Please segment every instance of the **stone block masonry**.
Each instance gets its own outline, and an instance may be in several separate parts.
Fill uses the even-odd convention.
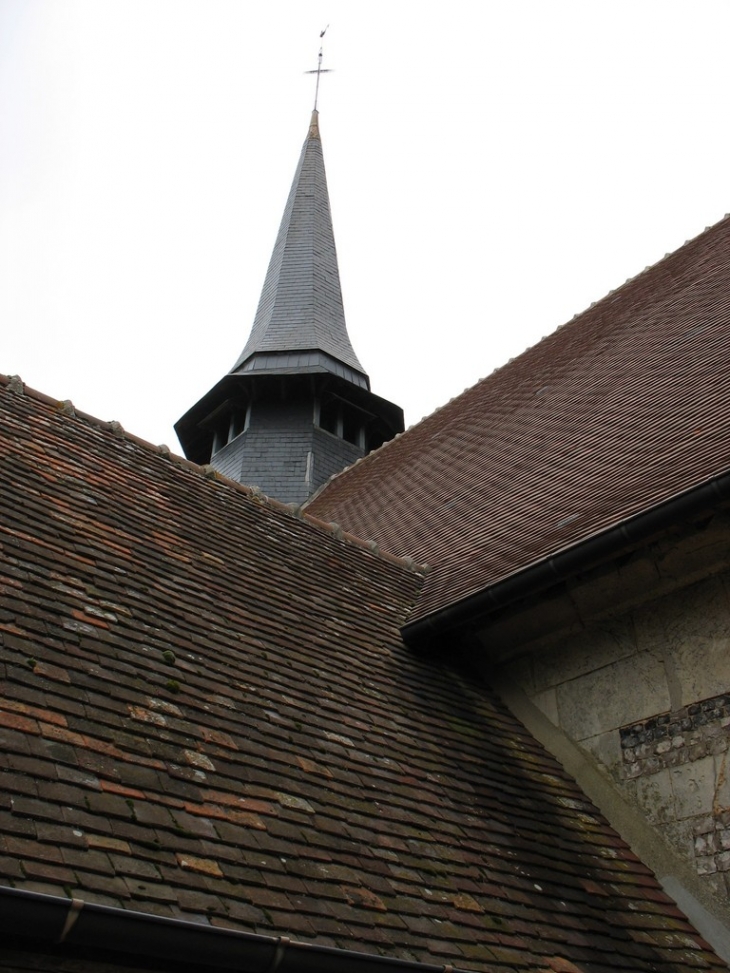
[[[553,723],[609,772],[619,794],[662,834],[680,858],[696,869],[709,893],[730,902],[730,523],[725,510],[706,520],[694,535],[687,528],[654,540],[651,545],[556,592],[546,605],[500,619],[484,641],[505,657],[510,643],[522,652],[502,662],[501,669]]]
[[[619,729],[625,778],[634,778],[694,761],[706,756],[725,752],[729,745],[728,728],[730,724],[730,694],[724,694],[690,705],[674,713],[666,713]]]
[[[636,782],[638,798],[657,823],[664,821],[678,837],[683,833],[699,874],[705,876],[715,876],[715,885],[721,880],[730,894],[730,783],[728,779],[728,751],[730,747],[730,694],[721,694],[619,729],[624,780]]]

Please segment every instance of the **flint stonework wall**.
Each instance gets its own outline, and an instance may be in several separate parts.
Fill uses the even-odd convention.
[[[584,621],[579,632],[540,639],[529,652],[502,663],[501,670],[520,687],[554,724],[590,753],[609,771],[621,792],[659,828],[684,858],[690,861],[718,895],[730,895],[730,605],[730,567],[682,587],[677,572],[673,591],[588,624]],[[615,578],[606,578],[607,590],[615,590]],[[717,568],[717,557],[707,561]],[[666,548],[654,552],[660,558]]]

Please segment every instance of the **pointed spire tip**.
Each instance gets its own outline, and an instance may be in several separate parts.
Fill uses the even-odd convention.
[[[309,130],[308,137],[311,138],[315,138],[319,139],[320,135],[318,123],[318,110],[314,109],[312,113]]]

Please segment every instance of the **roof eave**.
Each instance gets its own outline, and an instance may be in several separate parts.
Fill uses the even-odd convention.
[[[423,647],[447,633],[461,635],[477,630],[490,615],[522,599],[536,594],[610,558],[629,545],[637,544],[686,517],[691,516],[713,504],[730,499],[730,475],[729,471],[602,531],[462,599],[405,624],[401,631],[404,642],[413,647]]]
[[[8,933],[20,940],[28,939],[35,951],[43,945],[78,947],[187,964],[199,964],[206,969],[231,970],[247,973],[269,970],[281,973],[386,973],[443,973],[444,967],[342,949],[292,941],[285,936],[272,937],[163,917],[88,902],[10,888],[0,888],[0,908]]]

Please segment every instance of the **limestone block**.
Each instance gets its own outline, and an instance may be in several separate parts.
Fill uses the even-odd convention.
[[[654,655],[644,652],[626,660],[622,660],[564,683],[557,688],[557,695],[560,724],[573,739],[580,741],[618,727],[633,723],[669,709],[669,696],[663,664]]]
[[[668,821],[662,824],[662,833],[667,840],[674,845],[687,862],[691,862],[696,861],[694,853],[694,838],[692,821],[689,819],[678,821]]]
[[[728,779],[728,773],[730,773],[730,763],[727,752],[717,754],[713,757],[715,765],[715,788],[713,800],[713,812],[717,815],[730,810],[730,782]]]
[[[680,687],[681,705],[688,705],[696,701],[724,693],[730,692],[730,632],[723,636],[715,637],[704,634],[692,640],[688,640],[678,648],[674,658],[676,677]]]
[[[667,638],[665,622],[667,611],[667,607],[672,600],[669,598],[662,598],[651,602],[633,612],[634,632],[638,651],[663,651],[666,645]]]
[[[675,800],[670,769],[664,769],[657,773],[639,778],[636,782],[636,797],[639,804],[651,823],[663,823],[673,820],[675,813]]]
[[[556,727],[559,723],[556,690],[552,688],[536,694],[532,697],[532,701],[547,717]]]
[[[715,790],[715,757],[707,756],[698,760],[669,769],[674,794],[677,819],[685,819],[698,815],[711,813],[713,809]]]
[[[628,616],[562,640],[552,648],[535,656],[534,667],[535,686],[537,690],[557,685],[630,656],[637,652],[632,621]]]
[[[637,637],[639,648],[660,649],[664,652],[670,681],[676,687],[673,700],[674,709],[730,691],[730,604],[724,584],[718,576],[674,593],[671,597],[661,599],[636,616]]]
[[[619,734],[614,730],[600,734],[583,741],[582,746],[586,749],[604,766],[609,770],[616,779],[620,778],[623,761],[622,757]]]

